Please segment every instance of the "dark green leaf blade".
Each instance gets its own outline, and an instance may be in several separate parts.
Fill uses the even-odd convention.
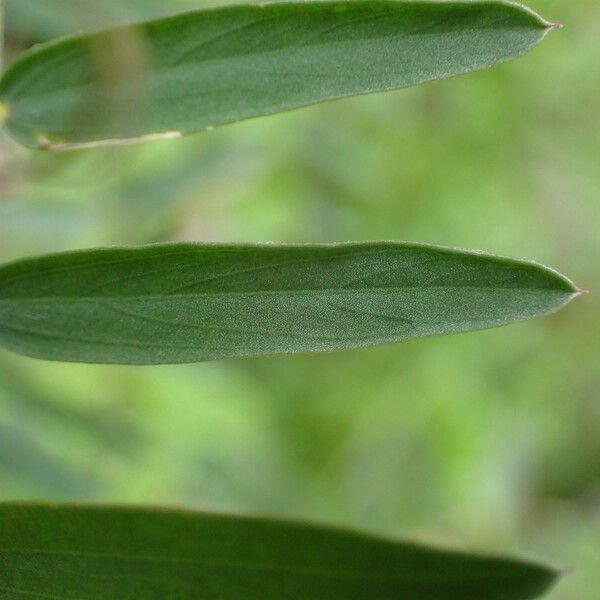
[[[246,518],[177,511],[71,506],[0,505],[0,596],[5,600],[20,600],[24,597],[88,600],[244,600],[278,598],[309,600],[445,600],[529,600],[545,594],[559,574],[547,567],[527,562],[444,551],[340,530],[265,519]]]
[[[0,81],[0,97],[8,129],[17,140],[30,147],[63,148],[177,136],[248,118],[280,112],[344,96],[396,89],[489,67],[521,55],[540,42],[553,26],[526,8],[510,2],[408,2],[381,0],[357,0],[342,2],[311,2],[237,6],[195,12],[101,33],[75,37],[37,47],[18,61]]]
[[[579,293],[570,281],[553,271],[537,264],[430,246],[392,242],[294,246],[264,245],[259,246],[170,244],[131,248],[97,249],[26,259],[0,267],[0,345],[20,353],[50,360],[136,364],[181,363],[252,355],[339,350],[494,327],[537,317],[558,310]]]

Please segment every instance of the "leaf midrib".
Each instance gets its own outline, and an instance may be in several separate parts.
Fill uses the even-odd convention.
[[[486,291],[512,290],[533,291],[562,294],[566,296],[576,296],[577,292],[570,293],[564,290],[530,286],[486,286],[476,285],[472,286],[464,285],[408,285],[406,286],[388,286],[361,288],[314,288],[282,290],[258,290],[245,292],[227,291],[201,292],[189,294],[130,296],[42,296],[31,298],[18,297],[0,299],[0,303],[10,304],[16,301],[30,303],[42,302],[49,303],[57,302],[70,303],[82,301],[90,302],[135,301],[164,301],[219,296],[235,296],[302,295],[333,294],[348,295],[352,294],[359,295],[364,293],[389,291],[396,292],[411,290],[421,290],[452,289],[470,291]]]

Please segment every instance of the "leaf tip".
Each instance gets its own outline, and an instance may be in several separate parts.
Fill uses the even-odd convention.
[[[563,25],[560,23],[548,23],[547,26],[548,31],[558,30],[563,28]]]
[[[575,567],[570,565],[556,570],[556,575],[557,579],[564,577],[569,575],[575,571]]]
[[[56,140],[50,138],[52,137],[40,131],[35,131],[34,133],[35,139],[37,143],[37,148],[41,150],[53,150],[60,143]]]
[[[571,566],[558,567],[554,566],[555,567],[548,567],[546,571],[546,575],[545,588],[546,593],[552,588],[559,584],[562,580],[564,578],[570,575],[575,571],[575,567]]]

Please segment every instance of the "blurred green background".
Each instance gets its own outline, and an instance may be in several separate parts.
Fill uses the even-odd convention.
[[[553,317],[508,328],[345,353],[230,361],[187,366],[142,368],[67,365],[39,362],[0,352],[0,500],[39,499],[142,503],[308,518],[466,548],[538,557],[575,569],[550,597],[554,600],[596,600],[600,595],[600,300],[592,292]],[[560,270],[594,293],[600,286],[600,3],[596,0],[530,0],[531,7],[565,26],[525,58],[487,71],[400,92],[351,99],[231,126],[181,140],[135,147],[57,154],[26,152],[4,136],[0,145],[0,260],[90,246],[179,240],[308,242],[372,239],[402,239],[484,250],[519,258],[533,258]],[[208,4],[195,0],[6,0],[7,61],[34,43],[66,33]]]

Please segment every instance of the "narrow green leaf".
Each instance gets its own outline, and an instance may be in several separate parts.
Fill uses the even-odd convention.
[[[342,2],[309,2],[238,6],[199,11],[105,32],[66,39],[37,47],[25,55],[2,77],[0,91],[9,132],[24,145],[52,149],[171,137],[253,117],[275,113],[350,95],[396,89],[485,68],[521,55],[541,41],[548,30],[555,27],[524,7],[508,2],[408,2],[381,0],[355,0]]]
[[[528,562],[450,552],[339,530],[272,520],[222,516],[188,512],[95,507],[21,505],[0,505],[0,596],[5,600],[21,600],[25,597],[38,598],[90,600],[250,600],[254,599],[341,600],[529,600],[544,594],[556,580],[558,573],[549,568]]]
[[[422,337],[494,327],[551,313],[568,303],[578,292],[571,282],[555,272],[536,264],[441,248],[391,242],[303,246],[244,246],[172,244],[120,249],[96,249],[23,260],[0,267],[0,344],[14,351],[39,358],[70,361],[139,364],[180,363],[250,355],[333,350],[362,347]]]

